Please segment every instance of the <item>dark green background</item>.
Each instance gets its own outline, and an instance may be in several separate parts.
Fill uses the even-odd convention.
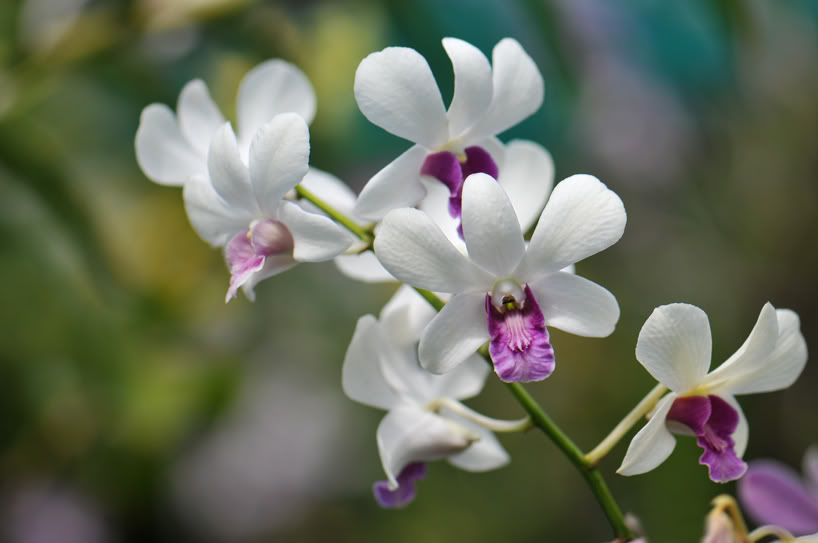
[[[558,371],[529,390],[585,450],[593,446],[654,384],[632,355],[639,328],[655,306],[672,302],[694,303],[710,315],[717,364],[743,343],[765,301],[798,311],[809,346],[816,345],[818,255],[818,7],[815,2],[722,1],[402,1],[246,2],[197,14],[189,24],[171,20],[172,29],[158,32],[155,9],[182,3],[93,1],[55,47],[36,47],[20,24],[20,0],[0,3],[0,495],[0,538],[29,543],[38,530],[56,530],[62,543],[236,541],[349,542],[602,541],[612,536],[600,510],[569,463],[538,433],[502,437],[514,461],[495,473],[470,474],[436,462],[413,504],[402,513],[377,509],[369,485],[382,476],[373,435],[381,413],[346,400],[340,389],[340,365],[357,317],[379,311],[392,288],[353,283],[330,264],[303,266],[260,284],[255,305],[241,297],[224,306],[228,275],[220,254],[199,240],[186,221],[180,190],[153,185],[141,174],[134,159],[133,140],[141,108],[156,101],[174,105],[181,87],[193,77],[204,78],[218,104],[231,116],[238,82],[245,72],[263,59],[282,56],[304,68],[318,91],[318,114],[312,126],[312,164],[340,176],[356,189],[409,145],[368,123],[357,110],[352,93],[353,72],[363,56],[389,45],[411,46],[427,58],[448,101],[453,75],[439,39],[455,35],[487,52],[504,36],[516,37],[536,61],[545,79],[546,99],[540,111],[501,138],[526,137],[545,145],[554,155],[558,180],[578,172],[595,174],[623,198],[629,223],[619,244],[577,266],[578,272],[612,290],[623,312],[615,334],[605,339],[584,339],[554,331]],[[709,482],[692,439],[682,437],[674,455],[654,472],[630,479],[613,475],[627,444],[621,444],[601,466],[622,506],[638,516],[653,543],[698,541],[710,498],[735,488]],[[752,426],[747,458],[775,457],[796,467],[806,446],[818,442],[818,368],[811,362],[797,384],[787,391],[740,398]],[[495,417],[518,417],[522,410],[493,378],[473,406]]]

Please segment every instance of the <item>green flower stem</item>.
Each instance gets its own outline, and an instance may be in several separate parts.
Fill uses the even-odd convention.
[[[374,237],[371,231],[361,226],[355,221],[340,212],[300,184],[295,187],[296,192],[300,197],[309,201],[356,236],[368,246],[366,248],[371,247]]]
[[[596,466],[616,445],[630,430],[637,423],[649,412],[654,408],[656,404],[662,396],[668,390],[663,384],[657,384],[634,408],[610,433],[606,438],[602,441],[591,451],[585,455],[585,461],[592,466]]]
[[[627,526],[622,512],[610,491],[601,473],[593,466],[587,463],[582,452],[564,432],[560,429],[520,383],[506,383],[507,387],[530,416],[535,426],[541,430],[562,452],[574,465],[586,481],[605,514],[617,537],[628,540],[633,536]]]
[[[632,537],[631,531],[627,526],[622,512],[610,491],[602,475],[595,466],[586,461],[584,454],[564,432],[559,428],[521,384],[517,383],[505,383],[508,388],[531,418],[533,424],[549,438],[574,465],[586,481],[603,510],[611,526],[614,530],[616,537],[628,540]],[[414,289],[439,311],[443,308],[445,302],[432,292],[424,289]],[[492,364],[487,344],[483,344],[477,351],[488,363]]]
[[[541,407],[519,383],[505,383],[510,391],[528,414],[534,426],[540,429],[561,451],[569,459],[584,478],[603,510],[617,538],[621,538],[626,541],[632,539],[632,534],[625,522],[624,515],[613,497],[603,477],[596,467],[588,462],[582,452],[573,442],[552,420]],[[314,204],[371,247],[375,235],[369,230],[363,228],[354,221],[344,215],[300,185],[295,188],[299,195]],[[431,291],[415,287],[416,291],[439,312],[446,303]],[[487,345],[483,345],[478,351],[488,363],[492,364]]]

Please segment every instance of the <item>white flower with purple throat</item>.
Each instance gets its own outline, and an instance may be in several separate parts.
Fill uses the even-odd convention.
[[[374,176],[363,189],[356,204],[355,215],[367,220],[378,221],[391,209],[415,206],[427,193],[420,181],[422,176],[435,179],[446,186],[449,192],[449,213],[456,218],[460,218],[463,182],[471,173],[485,173],[497,179],[504,152],[503,145],[495,136],[528,117],[539,108],[543,100],[544,84],[537,67],[518,42],[507,37],[494,47],[492,65],[479,49],[459,39],[444,38],[443,46],[452,62],[455,79],[454,96],[447,111],[428,63],[416,50],[400,47],[390,47],[370,55],[361,62],[355,76],[354,92],[360,110],[373,124],[416,144]]]
[[[513,208],[506,194],[495,180],[486,174],[472,174],[464,184],[462,214],[464,239],[468,257],[460,252],[424,212],[413,209],[394,210],[385,217],[375,241],[375,252],[384,267],[398,279],[413,286],[454,295],[422,333],[419,348],[419,359],[423,367],[435,373],[445,373],[458,365],[488,340],[490,353],[498,376],[504,381],[517,382],[539,381],[549,376],[555,367],[554,352],[547,327],[552,326],[574,334],[602,338],[612,333],[619,316],[619,307],[613,295],[595,283],[561,270],[612,245],[623,234],[626,218],[622,201],[593,176],[575,175],[557,185],[541,215],[530,243],[526,244]]]
[[[300,262],[314,262],[330,260],[348,248],[355,240],[349,233],[327,217],[307,211],[295,203],[284,199],[285,194],[299,184],[308,172],[309,134],[306,122],[296,113],[284,113],[275,117],[256,131],[248,152],[248,163],[244,162],[230,123],[225,123],[213,137],[208,156],[208,174],[193,175],[184,187],[184,197],[187,214],[194,228],[201,237],[215,247],[223,247],[231,275],[226,301],[234,297],[238,288],[242,286],[248,298],[254,299],[254,286],[261,280],[285,271]]]
[[[644,473],[660,465],[673,451],[676,441],[671,432],[696,436],[698,445],[704,450],[698,462],[707,466],[710,480],[723,483],[740,478],[748,468],[741,459],[748,441],[748,423],[734,395],[774,391],[789,387],[803,370],[807,359],[807,351],[797,314],[787,309],[776,310],[769,302],[763,306],[756,324],[745,343],[725,362],[710,373],[712,341],[707,315],[699,308],[686,304],[670,304],[655,309],[640,331],[636,349],[636,357],[649,373],[671,391],[659,401],[648,422],[633,438],[618,473],[629,476]]]
[[[421,368],[417,356],[417,342],[423,328],[435,314],[428,303],[405,285],[382,310],[380,319],[367,315],[359,319],[344,360],[342,385],[347,396],[358,402],[389,411],[377,428],[378,449],[387,480],[376,482],[373,488],[376,499],[381,506],[387,508],[404,507],[415,498],[415,483],[426,476],[426,462],[446,459],[453,465],[469,471],[484,471],[498,468],[508,463],[509,457],[490,430],[474,421],[505,424],[475,413],[459,402],[480,393],[490,369],[480,356],[473,355],[456,370],[444,376],[434,375]]]

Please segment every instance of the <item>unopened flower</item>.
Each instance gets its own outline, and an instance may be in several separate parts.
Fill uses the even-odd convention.
[[[184,198],[189,219],[200,236],[215,247],[224,247],[231,278],[226,300],[230,300],[241,285],[250,299],[254,298],[253,287],[261,280],[289,269],[298,262],[312,262],[330,260],[348,248],[354,241],[351,235],[327,217],[306,211],[296,204],[282,198],[301,181],[308,172],[309,136],[306,122],[296,113],[285,113],[277,116],[257,130],[251,144],[247,164],[242,160],[237,140],[229,123],[224,124],[213,138],[208,156],[208,175],[194,174],[184,187]]]
[[[213,138],[226,120],[211,98],[204,82],[197,79],[186,84],[179,96],[176,114],[164,104],[150,104],[142,111],[135,141],[137,161],[147,177],[159,184],[181,186],[194,174],[206,175],[208,171],[208,152]],[[279,59],[273,59],[260,64],[248,72],[240,83],[236,107],[239,155],[247,162],[250,146],[256,130],[280,113],[292,112],[298,114],[309,123],[314,116],[316,107],[315,93],[307,77],[294,65]]]
[[[741,459],[748,440],[747,422],[734,395],[779,390],[790,386],[802,371],[807,359],[806,344],[799,327],[799,318],[793,311],[785,309],[776,310],[768,302],[762,309],[757,322],[745,343],[722,365],[708,374],[711,358],[711,335],[707,316],[700,308],[686,304],[671,304],[656,308],[640,331],[636,349],[636,358],[654,378],[671,390],[657,405],[647,424],[633,438],[618,473],[628,475],[644,473],[658,466],[672,453],[676,442],[671,432],[696,435],[699,446],[704,450],[698,462],[707,466],[712,481],[725,482],[742,477],[747,467]]]
[[[389,210],[416,205],[424,196],[426,191],[420,182],[421,175],[433,178],[446,186],[450,195],[449,210],[454,218],[459,218],[463,182],[471,173],[484,173],[497,178],[503,158],[503,147],[495,136],[521,121],[537,110],[542,103],[544,88],[542,77],[533,61],[515,40],[508,38],[502,40],[494,47],[491,65],[479,49],[459,39],[445,38],[442,45],[452,61],[455,79],[454,97],[447,111],[428,63],[416,50],[400,47],[390,47],[370,55],[362,61],[356,72],[354,90],[359,108],[370,121],[391,133],[416,144],[375,175],[363,189],[356,205],[356,215],[368,220],[380,220]]]
[[[804,458],[804,478],[799,477],[792,469],[785,465],[773,460],[763,460],[751,462],[746,475],[739,483],[738,492],[743,505],[750,515],[760,523],[778,525],[797,535],[801,535],[818,532],[818,448],[810,448]]]
[[[542,213],[530,243],[526,246],[515,211],[500,185],[486,174],[474,174],[466,180],[463,192],[463,228],[468,257],[462,254],[424,212],[413,209],[395,210],[386,215],[375,241],[375,251],[380,261],[395,277],[413,286],[454,295],[439,314],[428,324],[420,340],[419,357],[423,367],[435,373],[445,373],[463,361],[490,338],[490,352],[497,374],[505,381],[535,381],[545,379],[554,370],[554,355],[546,325],[584,336],[601,337],[611,333],[619,317],[618,303],[610,292],[590,281],[560,270],[602,250],[616,242],[623,234],[626,218],[621,200],[596,179],[586,175],[573,176],[557,185]]]
[[[475,354],[455,371],[443,376],[432,375],[418,365],[416,350],[418,335],[435,312],[423,299],[406,287],[402,287],[390,303],[385,306],[378,321],[371,314],[360,318],[345,357],[343,368],[343,389],[350,398],[366,405],[389,410],[377,429],[377,444],[387,480],[376,483],[373,490],[380,505],[384,507],[404,507],[415,497],[415,483],[426,475],[425,462],[443,459],[456,466],[471,471],[483,471],[497,468],[509,462],[508,455],[490,431],[467,420],[451,409],[460,405],[458,401],[478,395],[483,386],[490,368]]]

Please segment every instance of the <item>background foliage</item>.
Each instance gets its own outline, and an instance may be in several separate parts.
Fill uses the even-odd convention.
[[[579,265],[578,272],[609,288],[619,299],[623,317],[611,338],[591,340],[553,332],[559,368],[549,380],[529,388],[555,418],[587,451],[654,385],[632,356],[638,330],[655,306],[680,300],[700,306],[711,317],[715,363],[725,359],[743,342],[765,301],[798,311],[809,346],[816,346],[818,253],[818,3],[806,1],[606,1],[377,0],[258,2],[235,0],[9,0],[0,4],[0,520],[2,539],[13,542],[353,541],[357,542],[600,541],[610,537],[604,518],[569,463],[538,433],[503,437],[514,462],[500,471],[476,475],[434,464],[416,502],[405,512],[379,511],[368,487],[382,476],[373,435],[380,413],[346,400],[340,389],[340,365],[357,317],[378,311],[394,288],[355,284],[327,265],[306,266],[260,284],[255,305],[242,299],[223,305],[228,276],[221,255],[201,241],[187,224],[178,189],[158,187],[143,177],[134,160],[133,139],[141,109],[152,101],[173,105],[184,82],[202,77],[225,112],[231,112],[239,79],[253,65],[272,56],[288,59],[306,71],[319,93],[319,111],[312,128],[312,164],[338,174],[355,189],[409,145],[365,122],[351,95],[354,70],[364,55],[389,45],[413,46],[429,60],[446,98],[452,91],[451,69],[439,39],[459,36],[487,52],[504,36],[516,37],[539,65],[547,85],[542,110],[502,138],[526,137],[542,143],[554,154],[558,180],[574,173],[594,173],[623,198],[630,219],[621,243]],[[622,505],[638,515],[652,541],[689,543],[699,537],[710,497],[735,488],[709,482],[692,439],[682,439],[675,455],[651,474],[628,479],[612,475],[625,449],[623,444],[601,465]],[[748,459],[772,456],[797,467],[804,449],[818,440],[818,367],[811,361],[799,382],[789,391],[748,397],[741,401],[752,424]],[[494,417],[520,417],[520,408],[495,381],[471,404]]]

